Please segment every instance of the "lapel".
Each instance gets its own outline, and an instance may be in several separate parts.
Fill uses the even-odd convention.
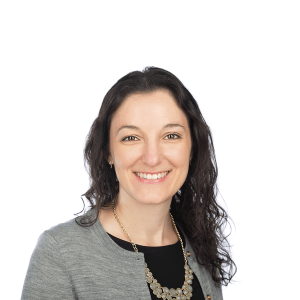
[[[190,242],[188,238],[184,232],[181,226],[177,223],[176,222],[176,226],[178,226],[183,234],[185,239],[185,252],[187,257],[188,263],[195,275],[198,279],[201,285],[204,295],[206,299],[217,300],[223,300],[221,287],[217,287],[211,276],[211,275],[205,267],[201,265],[197,262],[196,257]],[[188,250],[190,252],[190,256],[187,256],[187,255]]]

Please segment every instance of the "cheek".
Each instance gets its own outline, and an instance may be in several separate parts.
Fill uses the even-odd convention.
[[[167,155],[166,155],[173,165],[177,167],[183,167],[188,165],[189,163],[189,148],[187,145],[183,145],[183,146],[175,148],[168,150]]]
[[[125,168],[133,164],[137,158],[137,152],[135,151],[131,151],[133,150],[128,148],[130,147],[116,147],[114,152],[115,156],[115,163],[118,168]]]

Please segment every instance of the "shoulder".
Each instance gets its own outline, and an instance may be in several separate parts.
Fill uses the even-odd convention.
[[[84,216],[76,218],[52,227],[42,233],[38,239],[36,246],[31,256],[24,284],[22,295],[22,299],[74,299],[73,295],[71,279],[72,271],[76,265],[76,270],[82,270],[82,266],[78,266],[83,260],[83,264],[87,262],[81,257],[88,258],[88,252],[92,247],[88,244],[95,245],[95,240],[93,236],[91,227],[83,227],[78,225],[85,215]],[[86,213],[89,215],[92,213]]]
[[[83,215],[70,220],[63,223],[58,224],[44,231],[40,236],[38,240],[37,246],[42,249],[46,247],[52,246],[60,249],[60,251],[68,250],[68,251],[75,247],[76,248],[80,247],[80,245],[86,245],[90,242],[91,244],[95,238],[92,227],[94,225],[86,226],[90,221],[94,220],[95,216],[95,210],[91,210]]]

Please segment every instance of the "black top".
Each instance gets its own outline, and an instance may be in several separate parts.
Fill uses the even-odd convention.
[[[145,261],[148,267],[152,273],[154,278],[160,283],[162,287],[175,288],[173,289],[181,288],[183,284],[185,271],[184,268],[184,259],[180,241],[172,245],[163,246],[157,247],[152,247],[144,246],[136,244],[138,251],[144,253]],[[192,293],[193,295],[191,299],[196,300],[205,300],[200,284],[194,273],[194,278],[192,284],[193,291]],[[134,251],[131,243],[120,239],[108,233],[112,240],[124,249],[130,251]],[[158,299],[153,293],[148,284],[152,300],[156,300]],[[185,247],[185,242],[184,237],[179,228],[177,228],[183,241]]]

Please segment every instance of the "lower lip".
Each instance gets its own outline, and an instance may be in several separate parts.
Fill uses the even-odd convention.
[[[148,184],[155,184],[160,183],[166,180],[170,173],[171,173],[170,171],[167,175],[162,178],[156,179],[147,179],[141,178],[134,173],[135,176],[140,182]]]

